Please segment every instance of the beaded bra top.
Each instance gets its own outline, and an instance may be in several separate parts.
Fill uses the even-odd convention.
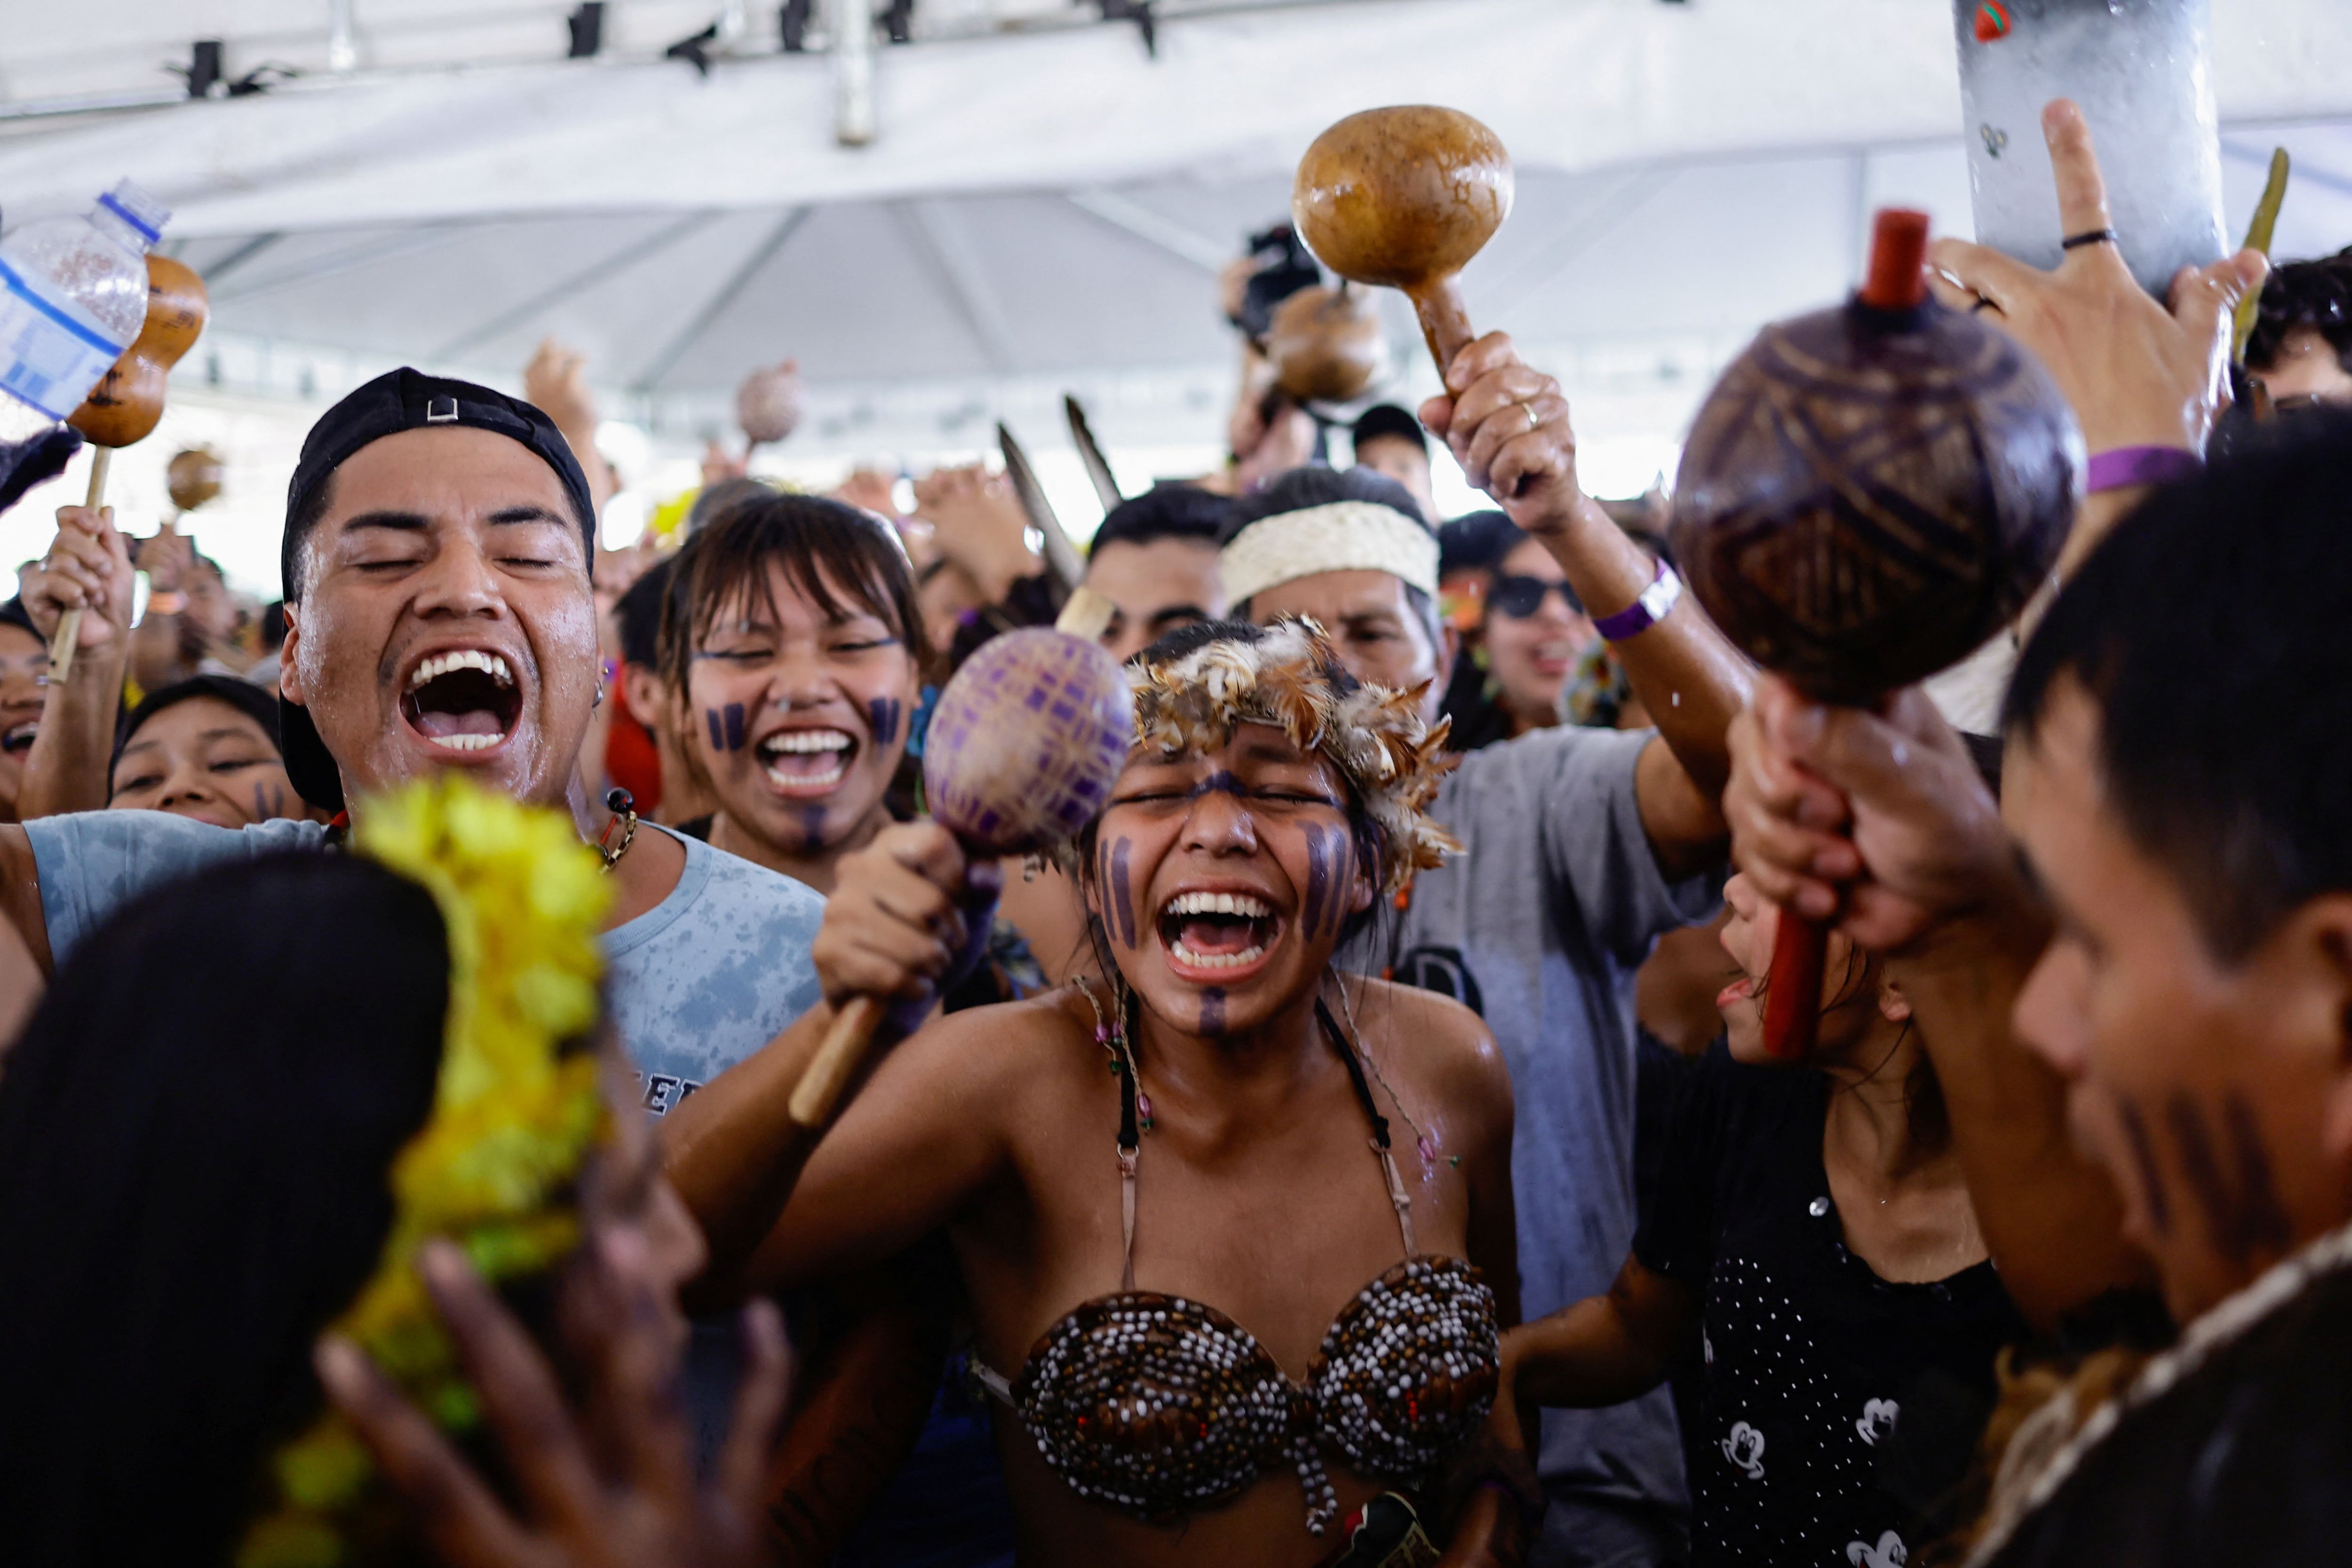
[[[1307,1496],[1307,1530],[1319,1537],[1338,1514],[1338,1497],[1323,1463],[1327,1449],[1363,1474],[1408,1487],[1420,1484],[1477,1431],[1494,1400],[1500,1361],[1493,1293],[1466,1260],[1416,1253],[1407,1194],[1391,1158],[1388,1124],[1378,1113],[1358,1057],[1319,1000],[1318,1020],[1344,1063],[1367,1116],[1407,1256],[1363,1288],[1329,1326],[1304,1384],[1292,1382],[1252,1333],[1207,1303],[1135,1288],[1132,1251],[1140,1130],[1150,1124],[1122,1030],[1098,1030],[1123,1084],[1118,1148],[1125,1260],[1121,1291],[1083,1303],[1045,1332],[1013,1381],[972,1361],[973,1381],[1018,1414],[1045,1463],[1079,1494],[1155,1521],[1231,1500],[1277,1463],[1295,1467]]]

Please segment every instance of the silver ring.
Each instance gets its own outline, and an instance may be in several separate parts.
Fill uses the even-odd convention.
[[[1530,433],[1540,427],[1541,421],[1533,405],[1533,401],[1529,400],[1519,404],[1528,416]]]

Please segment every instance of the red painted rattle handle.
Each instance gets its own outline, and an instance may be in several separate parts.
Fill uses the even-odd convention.
[[[1784,908],[1780,915],[1776,939],[1769,968],[1762,1024],[1765,1050],[1776,1059],[1790,1060],[1811,1054],[1816,1041],[1825,962],[1827,926]]]
[[[1824,968],[1827,926],[1784,908],[1780,913],[1765,998],[1763,1035],[1766,1051],[1775,1058],[1789,1059],[1809,1055],[1816,1044]],[[1924,267],[1929,225],[1928,214],[1915,210],[1885,209],[1876,214],[1867,273],[1860,295],[1863,303],[1876,309],[1896,311],[1916,308],[1927,296]]]

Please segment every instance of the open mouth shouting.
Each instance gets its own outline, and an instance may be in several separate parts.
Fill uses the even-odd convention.
[[[1249,893],[1197,891],[1178,894],[1160,909],[1157,929],[1171,967],[1181,977],[1228,984],[1263,966],[1280,930],[1280,920],[1269,904]]]
[[[826,795],[840,784],[859,747],[855,736],[835,727],[778,730],[760,742],[756,749],[768,780],[780,794],[795,799]]]
[[[500,653],[477,649],[460,649],[428,653],[410,670],[400,697],[400,712],[410,728],[439,748],[455,753],[485,752],[499,747],[512,732],[521,715],[522,698],[508,660]]]
[[[20,758],[28,753],[37,736],[39,726],[38,720],[30,720],[13,727],[0,734],[0,754]]]

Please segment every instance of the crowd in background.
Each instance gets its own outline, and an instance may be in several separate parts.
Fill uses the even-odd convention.
[[[60,1563],[254,1558],[261,1457],[332,1403],[413,1511],[345,1515],[343,1548],[493,1564],[1091,1562],[1734,1563],[2352,1562],[2343,1318],[2352,1301],[2352,256],[2188,273],[2159,305],[2098,245],[2048,275],[1942,241],[1938,294],[1993,317],[2048,362],[2094,453],[2154,444],[2208,456],[2193,477],[2088,495],[2059,577],[1998,661],[1996,709],[1900,692],[1874,710],[1830,709],[1740,660],[1673,585],[1668,497],[1586,497],[1559,386],[1497,335],[1465,350],[1431,405],[1323,411],[1274,394],[1248,337],[1224,470],[1162,480],[1111,507],[1066,583],[1009,476],[972,465],[814,497],[749,478],[719,451],[677,529],[622,552],[596,549],[595,509],[613,490],[578,357],[543,350],[519,400],[401,371],[323,417],[294,479],[282,601],[251,601],[175,528],[138,541],[78,507],[0,616],[0,986],[13,1045],[0,1070],[0,1558]],[[613,874],[595,1057],[617,1137],[583,1186],[591,1247],[552,1301],[484,1290],[485,1255],[418,1254],[494,1437],[455,1448],[343,1337],[310,1347],[370,1273],[392,1221],[383,1173],[427,1120],[459,945],[413,883],[360,858],[294,855],[367,830],[357,802],[481,741],[507,793],[568,809]],[[926,722],[944,682],[992,637],[1053,622],[1077,586],[1108,601],[1110,656],[1175,691],[1209,653],[1446,756],[1393,819],[1327,737],[1252,761],[1227,732],[1166,780],[1135,761],[1108,808],[1171,855],[1315,867],[1362,884],[1347,918],[1167,903],[1160,942],[1246,969],[1262,949],[1300,940],[1295,1084],[1185,1077],[1225,1024],[1118,939],[1109,849],[984,864],[921,816]],[[1426,1462],[1389,1471],[1351,1447],[1325,1518],[1308,1439],[1147,1508],[1081,1437],[1048,1442],[1034,1333],[1100,1283],[1204,1276],[1262,1335],[1295,1381],[1349,1279],[1401,1277],[1386,1183],[1408,1257],[1476,1264],[1499,1334],[1476,1410]],[[846,996],[894,997],[902,1041],[813,1153],[779,1107]],[[1816,1045],[1794,1062],[1764,1049],[1761,1017],[1785,909],[1832,924]],[[1498,507],[1436,517],[1429,465],[1442,446]],[[47,679],[59,613],[88,609],[72,680]],[[1427,823],[1452,852],[1401,860],[1397,823]],[[2242,364],[2230,364],[2231,308],[2260,291]],[[1207,1262],[1222,1249],[1253,1256],[1247,1291]],[[538,496],[486,517],[473,497]]]

